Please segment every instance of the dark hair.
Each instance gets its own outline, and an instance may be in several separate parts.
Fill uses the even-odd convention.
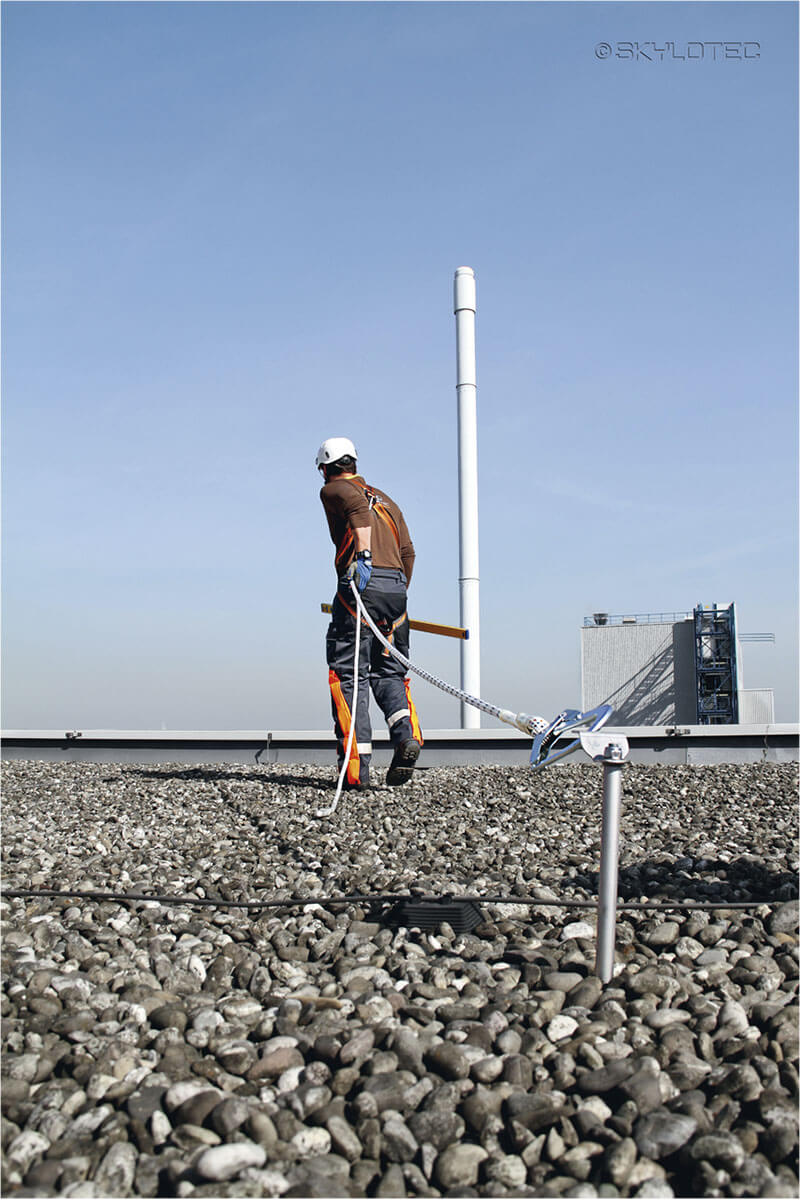
[[[356,461],[351,455],[345,455],[333,463],[327,464],[326,469],[328,475],[333,476],[345,473],[354,473],[356,466]]]

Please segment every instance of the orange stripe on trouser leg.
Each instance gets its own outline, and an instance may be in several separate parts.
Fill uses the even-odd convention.
[[[343,694],[340,679],[334,670],[329,669],[329,685],[333,700],[337,720],[345,748],[351,725],[351,713]],[[360,762],[356,740],[354,736],[347,767],[346,781],[351,784],[358,784],[360,780]]]
[[[409,709],[411,728],[414,739],[418,741],[420,745],[424,745],[424,741],[416,709],[410,694],[410,681],[407,677],[404,682],[405,686],[405,692]]]

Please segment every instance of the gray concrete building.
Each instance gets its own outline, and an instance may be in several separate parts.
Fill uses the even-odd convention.
[[[736,623],[735,604],[697,606],[692,612],[619,615],[597,613],[585,619],[581,634],[582,707],[585,711],[605,702],[614,708],[613,723],[628,726],[773,723],[774,705],[772,689],[744,689],[741,666],[741,640]]]

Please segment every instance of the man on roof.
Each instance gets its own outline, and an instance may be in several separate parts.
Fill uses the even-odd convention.
[[[325,481],[320,493],[334,547],[337,587],[326,644],[331,697],[339,765],[341,771],[352,718],[356,621],[356,602],[349,584],[353,581],[370,616],[390,643],[408,658],[409,630],[407,611],[407,594],[416,555],[401,509],[386,493],[367,483],[357,471],[357,452],[350,438],[337,437],[325,440],[317,453],[316,464]],[[371,753],[370,689],[385,717],[394,754],[385,779],[389,786],[405,785],[412,776],[423,738],[404,667],[382,646],[362,618],[355,729],[343,787],[352,791],[368,791]]]

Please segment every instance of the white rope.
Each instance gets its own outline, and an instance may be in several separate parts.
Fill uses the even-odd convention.
[[[388,641],[377,627],[367,611],[355,586],[351,583],[358,611],[373,633],[394,658],[411,671],[443,691],[492,716],[507,724],[511,725],[530,735],[534,735],[544,732],[551,723],[543,718],[520,713],[515,714],[509,710],[501,709],[467,693],[439,679],[428,672],[412,663]]]
[[[356,709],[358,693],[361,623],[357,620],[356,624],[353,678],[353,692],[350,725],[341,769],[334,798],[330,807],[317,810],[316,816],[323,817],[333,815],[336,811],[342,791],[345,776],[348,768],[356,724]],[[354,592],[358,600],[358,593],[353,585]]]
[[[573,752],[580,743],[579,739],[557,752],[547,753],[549,747],[567,732],[589,724],[592,732],[603,726],[613,712],[611,706],[603,705],[585,713],[566,709],[550,722],[543,718],[500,708],[471,695],[440,679],[414,664],[391,644],[376,625],[364,605],[355,584],[350,582],[360,620],[356,620],[355,650],[353,675],[354,679],[351,719],[344,759],[332,805],[328,808],[317,810],[316,816],[331,816],[337,809],[349,760],[355,730],[358,689],[361,620],[365,622],[387,651],[408,670],[416,674],[441,690],[535,738],[531,760],[536,770]]]
[[[541,734],[552,724],[543,718],[520,713],[515,714],[510,710],[500,708],[471,695],[440,679],[414,664],[392,645],[385,637],[370,616],[353,581],[349,583],[354,596],[358,613],[388,652],[407,669],[443,691],[531,736]],[[322,817],[333,815],[338,806],[349,761],[356,724],[356,709],[358,690],[361,620],[356,620],[356,629],[353,676],[354,680],[350,727],[343,761],[334,798],[330,807],[317,810],[315,816]]]

